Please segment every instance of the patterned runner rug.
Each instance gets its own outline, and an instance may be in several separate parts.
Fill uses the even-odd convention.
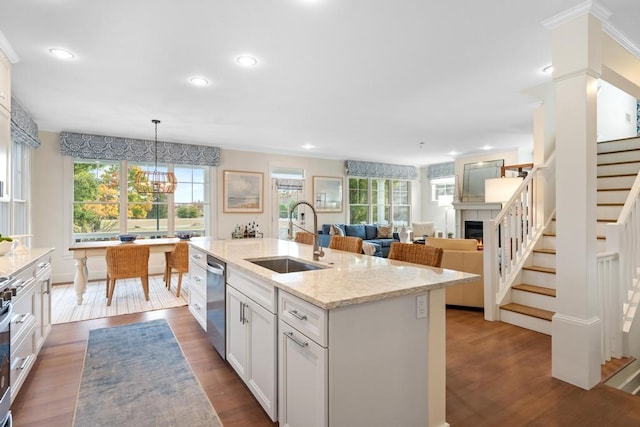
[[[200,384],[190,368],[171,329],[164,319],[150,321],[94,330],[90,331],[74,418],[74,427],[127,426],[166,426],[216,427],[223,426]]]
[[[139,279],[119,279],[116,284],[115,292],[111,306],[106,306],[106,298],[105,281],[94,281],[87,284],[82,305],[78,306],[76,302],[76,296],[73,284],[57,285],[52,286],[52,323],[57,324],[148,311],[183,306],[188,304],[189,283],[187,274],[183,276],[182,288],[180,298],[176,298],[175,294],[177,286],[177,274],[173,274],[171,292],[166,288],[161,275],[149,277],[149,301],[144,300],[142,286]]]

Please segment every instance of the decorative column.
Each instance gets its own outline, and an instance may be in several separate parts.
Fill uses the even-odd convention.
[[[586,3],[544,23],[552,30],[553,76],[555,85],[556,127],[556,293],[556,313],[552,321],[552,376],[585,389],[590,389],[600,381],[600,320],[597,316],[596,273],[597,240],[596,227],[596,188],[597,142],[596,131],[597,81],[601,74],[601,51],[602,23],[593,14],[608,18],[606,11],[590,2]]]

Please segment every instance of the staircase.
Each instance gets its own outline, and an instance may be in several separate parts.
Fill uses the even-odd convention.
[[[510,302],[500,306],[500,320],[521,327],[551,335],[551,319],[555,312],[556,282],[556,263],[555,238],[556,222],[554,218],[550,223],[527,260],[519,275],[519,280],[511,287]],[[635,179],[640,169],[640,138],[625,139],[598,143],[597,190],[597,228],[598,252],[604,252],[606,243],[605,232],[606,224],[616,222]]]

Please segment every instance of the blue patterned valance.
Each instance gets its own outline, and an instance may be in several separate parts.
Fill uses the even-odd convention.
[[[444,163],[429,165],[427,168],[427,179],[436,179],[440,178],[453,177],[455,174],[455,162],[447,162],[449,163]]]
[[[12,96],[11,103],[11,135],[13,140],[30,147],[37,148],[41,145],[38,135],[38,125],[20,104]]]
[[[399,165],[381,163],[358,161],[348,160],[344,162],[347,170],[347,174],[351,176],[396,179],[413,180],[417,179],[418,174],[417,168],[413,166]]]
[[[295,190],[302,191],[303,189],[304,180],[298,179],[276,179],[276,185],[277,189],[284,190]]]
[[[116,137],[83,134],[66,132],[61,132],[60,137],[60,150],[61,154],[84,159],[115,160],[124,160],[140,162],[155,162],[155,145],[154,141]],[[157,156],[158,162],[197,165],[219,166],[221,158],[220,148],[215,147],[157,141]]]

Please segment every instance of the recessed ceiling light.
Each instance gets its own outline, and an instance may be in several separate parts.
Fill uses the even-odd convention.
[[[210,83],[209,82],[206,78],[197,76],[196,76],[189,78],[189,81],[192,85],[197,86],[206,86]]]
[[[60,59],[73,59],[74,55],[70,52],[62,49],[57,48],[53,48],[49,50],[51,54]]]
[[[452,156],[456,156],[458,153],[456,151],[452,151],[448,153],[450,154],[448,155]]]
[[[309,143],[306,143],[301,147],[307,150],[311,150],[311,149],[315,148],[315,146]]]
[[[255,66],[258,62],[256,58],[251,56],[246,55],[242,55],[242,56],[237,57],[237,61],[240,65],[248,67],[253,66]]]
[[[481,148],[484,150],[489,150],[493,148],[493,147],[489,145],[486,145]]]
[[[548,65],[542,69],[542,72],[546,74],[551,74],[553,71],[553,67],[552,65]]]

